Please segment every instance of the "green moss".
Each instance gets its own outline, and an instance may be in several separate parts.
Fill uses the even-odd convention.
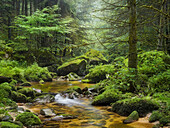
[[[128,124],[126,123],[131,123],[138,120],[139,119],[139,115],[137,111],[133,111],[127,118],[127,119],[124,120],[123,123]]]
[[[11,98],[13,100],[20,103],[24,103],[27,102],[27,98],[24,94],[14,91],[12,91]]]
[[[105,91],[101,94],[95,97],[95,98],[92,103],[92,105],[110,105],[110,104],[115,102],[121,99],[121,97],[122,93],[119,91],[113,89],[109,89]]]
[[[101,66],[97,66],[90,70],[89,75],[88,73],[85,77],[85,79],[88,79],[92,82],[96,83],[100,81],[105,79],[111,75],[114,74],[115,70],[115,69],[114,65],[99,65]]]
[[[41,123],[41,121],[37,116],[30,112],[25,112],[20,114],[16,117],[16,121],[18,121],[22,122],[24,126],[29,126],[40,125]]]
[[[139,70],[138,68],[139,73],[147,74],[148,76],[152,76],[154,74],[158,74],[160,72],[165,71],[168,65],[166,61],[169,56],[164,53],[165,52],[159,51],[148,51],[150,52],[146,52],[138,55],[138,62]]]
[[[35,91],[31,88],[23,88],[19,90],[18,91],[18,92],[23,94],[28,97],[35,98]]]
[[[149,122],[154,122],[159,120],[163,115],[158,111],[153,111],[151,116],[149,118]]]
[[[101,54],[102,53],[96,50],[92,49],[86,53],[85,52],[85,56],[86,56],[92,60],[102,61],[105,62],[103,61],[107,62],[107,59]]]
[[[165,125],[164,126],[168,124],[169,122],[170,124],[170,116],[165,116],[163,117],[159,120],[161,125]]]
[[[74,86],[66,90],[67,93],[73,93],[75,91],[81,94],[82,94],[82,92],[81,88],[77,86]]]
[[[78,65],[83,61],[85,60],[83,59],[77,59],[72,61],[66,62],[60,66],[59,65],[58,70],[62,68],[66,67],[73,64]]]
[[[22,128],[22,127],[14,123],[8,122],[3,122],[5,121],[1,122],[0,123],[0,127],[3,128]]]
[[[158,102],[154,101],[149,97],[145,97],[141,98],[137,97],[132,97],[134,98],[128,99],[120,100],[116,102],[112,105],[112,111],[124,116],[127,116],[134,111],[138,111],[139,115],[140,116],[144,116],[148,113],[154,111],[152,110],[156,110],[160,107],[159,106]]]

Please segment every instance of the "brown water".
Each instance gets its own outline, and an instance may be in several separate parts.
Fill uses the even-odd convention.
[[[43,116],[39,116],[44,124],[44,128],[152,128],[153,124],[148,123],[147,119],[146,118],[142,118],[138,121],[130,124],[124,124],[123,125],[122,120],[126,118],[126,117],[119,116],[119,115],[108,110],[111,108],[108,106],[99,107],[90,105],[91,101],[88,99],[78,99],[70,100],[72,99],[63,98],[59,96],[58,99],[56,96],[56,101],[55,103],[45,104],[43,105],[29,106],[29,109],[34,112],[40,115],[40,109],[45,108],[53,108],[58,115],[61,114],[70,114],[77,117],[78,118],[72,119],[65,119],[57,121],[49,121],[50,118],[44,118]],[[81,86],[79,87],[83,88],[86,86],[92,86],[88,84],[83,84],[80,82],[73,82],[59,81],[61,82],[56,82],[46,83],[43,85],[39,85],[35,83],[34,84],[33,88],[40,89],[45,92],[56,92],[63,91],[70,87],[75,86]],[[64,102],[61,104],[57,102],[61,102],[59,101]]]

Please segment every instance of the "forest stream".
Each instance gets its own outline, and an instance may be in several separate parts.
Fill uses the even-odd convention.
[[[110,108],[109,106],[92,106],[91,104],[91,100],[86,98],[80,99],[70,99],[66,97],[65,98],[57,94],[55,97],[55,102],[46,104],[40,104],[28,106],[23,106],[35,113],[38,114],[44,125],[42,126],[45,128],[152,128],[153,124],[149,123],[148,124],[147,117],[143,118],[141,118],[136,122],[129,124],[124,124],[123,125],[122,120],[126,118],[126,117],[119,116],[119,115],[110,111],[109,112]],[[74,86],[78,86],[81,88],[88,87],[92,84],[86,84],[79,81],[70,82],[64,81],[57,81],[55,82],[48,82],[44,84],[33,83],[33,88],[42,90],[44,92],[52,92],[57,93],[61,91],[63,91],[70,87]],[[41,116],[40,111],[43,108],[53,108],[54,110],[57,115],[64,114],[70,115],[75,118],[68,118],[64,119],[60,116],[58,116],[50,118],[46,118],[43,116]]]

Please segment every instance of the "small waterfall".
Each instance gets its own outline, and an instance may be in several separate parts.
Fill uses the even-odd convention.
[[[68,98],[68,96],[64,97],[63,97],[59,94],[58,93],[55,97],[55,101],[58,103],[67,105],[72,106],[77,105],[81,105],[82,106],[83,105],[80,100],[75,98],[73,99]]]

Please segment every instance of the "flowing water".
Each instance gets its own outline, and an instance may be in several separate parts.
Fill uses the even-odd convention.
[[[29,109],[34,112],[40,115],[40,109],[45,108],[53,108],[56,114],[59,115],[63,114],[70,115],[71,115],[76,118],[70,119],[71,118],[65,119],[63,119],[58,116],[57,119],[52,121],[50,118],[46,118],[42,116],[40,116],[40,118],[45,126],[42,127],[47,128],[152,128],[153,124],[148,123],[146,119],[142,117],[139,121],[129,124],[124,124],[123,125],[122,120],[126,118],[126,117],[119,116],[119,115],[110,111],[109,112],[110,108],[109,106],[100,106],[100,107],[89,105],[91,104],[91,100],[87,99],[70,99],[66,97],[65,98],[57,94],[55,97],[55,102],[53,103],[44,104],[40,104],[32,106],[29,106]],[[66,90],[68,88],[74,86],[80,86],[80,88],[83,88],[87,86],[88,86],[89,88],[90,84],[82,84],[81,82],[77,81],[75,82],[57,81],[55,82],[45,83],[44,85],[35,83],[34,84],[33,88],[38,89],[40,89],[45,92],[55,92],[55,93]]]

